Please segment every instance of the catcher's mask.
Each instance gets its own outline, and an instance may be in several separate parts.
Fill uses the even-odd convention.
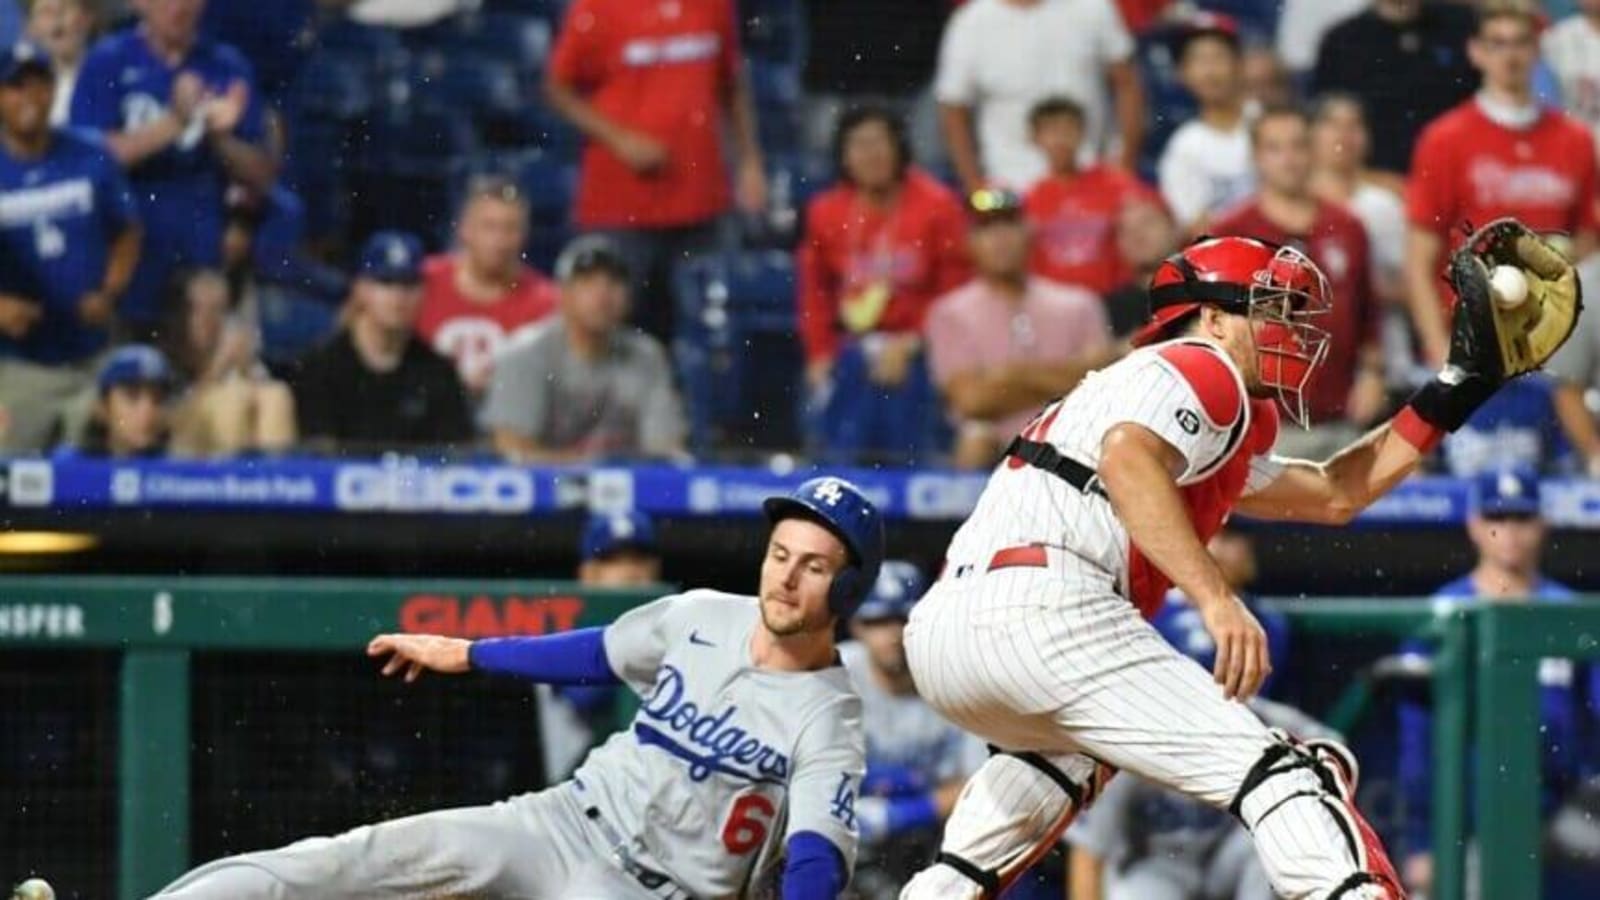
[[[1305,390],[1328,351],[1329,332],[1312,323],[1330,310],[1330,291],[1321,269],[1301,251],[1245,237],[1203,237],[1167,259],[1155,270],[1149,290],[1150,315],[1147,323],[1130,338],[1138,347],[1172,336],[1207,303],[1228,312],[1249,317],[1262,385],[1274,390],[1286,417],[1303,427],[1309,427]]]

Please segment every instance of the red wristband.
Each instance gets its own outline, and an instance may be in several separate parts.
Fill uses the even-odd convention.
[[[1423,454],[1429,453],[1435,449],[1446,435],[1444,431],[1426,421],[1408,403],[1393,418],[1390,423],[1391,430]]]

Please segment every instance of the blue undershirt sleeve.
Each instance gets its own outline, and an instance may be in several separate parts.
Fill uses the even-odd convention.
[[[605,629],[600,626],[551,635],[486,639],[474,641],[469,648],[469,661],[472,669],[496,674],[513,675],[544,683],[559,685],[616,685],[622,683],[612,669],[606,654],[603,637]]]

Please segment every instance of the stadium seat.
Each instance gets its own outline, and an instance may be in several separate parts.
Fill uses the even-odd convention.
[[[485,12],[533,16],[557,24],[562,20],[569,0],[482,0],[482,7]]]
[[[754,0],[740,4],[743,48],[749,58],[766,62],[797,64],[802,61],[804,28],[800,18],[800,5],[792,0]]]
[[[802,395],[800,351],[794,337],[794,273],[790,254],[774,251],[707,255],[680,264],[674,276],[678,315],[673,353],[688,405],[691,449],[702,456],[716,449],[740,454],[788,449],[799,444],[797,415]]]
[[[921,356],[913,363],[905,383],[895,388],[885,388],[871,382],[869,356],[860,340],[844,343],[834,363],[831,387],[823,397],[811,398],[803,414],[807,443],[816,459],[835,464],[928,465],[948,447],[949,436],[941,400],[924,360]]]
[[[371,59],[344,51],[326,50],[309,55],[303,66],[292,93],[295,110],[300,116],[351,122],[370,113],[378,102],[372,88],[378,77],[378,68]]]
[[[420,55],[411,71],[411,100],[421,108],[435,113],[464,114],[478,121],[512,117],[520,113],[528,104],[527,85],[511,63],[439,49]]]
[[[262,359],[276,371],[280,371],[337,329],[337,306],[287,288],[268,285],[257,292]]]
[[[449,52],[463,54],[465,59],[486,59],[513,64],[522,74],[535,73],[542,69],[549,54],[553,37],[550,20],[527,14],[482,12],[463,17],[459,26],[442,47]]]

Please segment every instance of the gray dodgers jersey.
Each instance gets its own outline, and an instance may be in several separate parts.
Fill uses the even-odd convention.
[[[756,861],[775,857],[788,835],[802,831],[817,832],[835,845],[853,870],[858,839],[853,806],[865,765],[861,704],[846,670],[838,665],[815,672],[781,672],[757,668],[751,660],[751,639],[760,620],[757,598],[701,590],[665,597],[624,614],[604,631],[605,652],[613,670],[644,700],[630,727],[594,750],[574,774],[579,802],[594,806],[617,832],[629,838],[639,863],[669,874],[695,897],[736,897],[752,883]]]
[[[982,764],[988,754],[983,742],[947,721],[916,695],[894,695],[882,689],[874,679],[866,648],[854,640],[840,645],[840,656],[855,682],[865,713],[866,756],[870,782],[880,769],[894,767],[914,772],[928,789],[944,782],[968,776]]]

